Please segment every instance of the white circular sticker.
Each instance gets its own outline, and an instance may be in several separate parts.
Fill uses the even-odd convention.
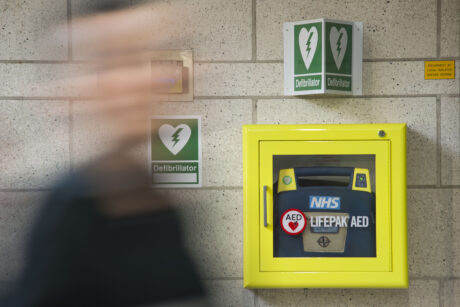
[[[305,215],[300,210],[294,209],[290,209],[286,211],[282,214],[281,221],[281,226],[284,231],[285,232],[290,235],[297,235],[303,232],[306,226],[307,221]]]

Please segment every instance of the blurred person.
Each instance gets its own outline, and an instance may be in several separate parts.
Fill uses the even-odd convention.
[[[32,231],[24,273],[15,292],[4,300],[1,306],[22,307],[49,306],[154,306],[161,305],[199,306],[206,305],[203,287],[196,270],[182,243],[179,220],[167,198],[150,188],[150,179],[144,164],[131,157],[130,151],[137,143],[146,141],[149,107],[153,93],[171,86],[167,81],[169,72],[145,65],[144,47],[148,21],[144,13],[152,7],[125,7],[126,1],[99,1],[92,5],[97,14],[80,16],[72,22],[72,27],[76,35],[74,43],[91,58],[90,69],[70,81],[78,91],[92,98],[85,111],[89,116],[95,116],[102,126],[109,126],[113,133],[104,155],[77,169],[59,182],[49,195]],[[158,46],[171,39],[170,34],[160,30],[154,35],[150,36]],[[161,4],[153,4],[159,15],[163,13]],[[92,76],[97,73],[98,79],[97,87],[91,82]]]

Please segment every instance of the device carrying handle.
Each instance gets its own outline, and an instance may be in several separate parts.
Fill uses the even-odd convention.
[[[351,183],[353,179],[354,168],[350,167],[300,167],[298,168],[294,168],[294,172],[297,180],[299,177],[306,176],[349,176]]]

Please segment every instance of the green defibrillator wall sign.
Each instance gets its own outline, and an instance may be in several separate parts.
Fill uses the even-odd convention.
[[[362,45],[363,27],[361,22],[354,22],[336,21],[324,19],[290,22],[284,23],[284,95],[301,95],[330,93],[338,94],[362,95]]]
[[[151,118],[151,128],[149,152],[150,160],[150,169],[152,185],[156,187],[201,187],[202,183],[202,177],[201,136],[201,118],[198,116],[157,116]]]

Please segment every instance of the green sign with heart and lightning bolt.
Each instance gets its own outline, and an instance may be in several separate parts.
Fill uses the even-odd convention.
[[[284,23],[284,59],[285,95],[321,94],[328,93],[362,95],[362,23],[357,22],[334,21],[323,19],[307,21],[291,22]]]
[[[152,185],[159,187],[201,187],[201,167],[202,163],[201,154],[201,118],[196,116],[159,116],[151,118],[151,130],[149,151],[150,151],[151,175]]]
[[[294,86],[295,90],[300,90],[321,89],[322,73],[322,23],[310,23],[312,24],[298,25],[294,26],[294,69],[295,73]]]
[[[353,54],[352,45],[352,25],[326,22],[325,27],[328,34],[328,39],[326,42],[325,58],[326,60],[325,64],[326,68],[326,80],[325,84],[327,89],[343,91],[351,91],[352,81],[352,52]]]

